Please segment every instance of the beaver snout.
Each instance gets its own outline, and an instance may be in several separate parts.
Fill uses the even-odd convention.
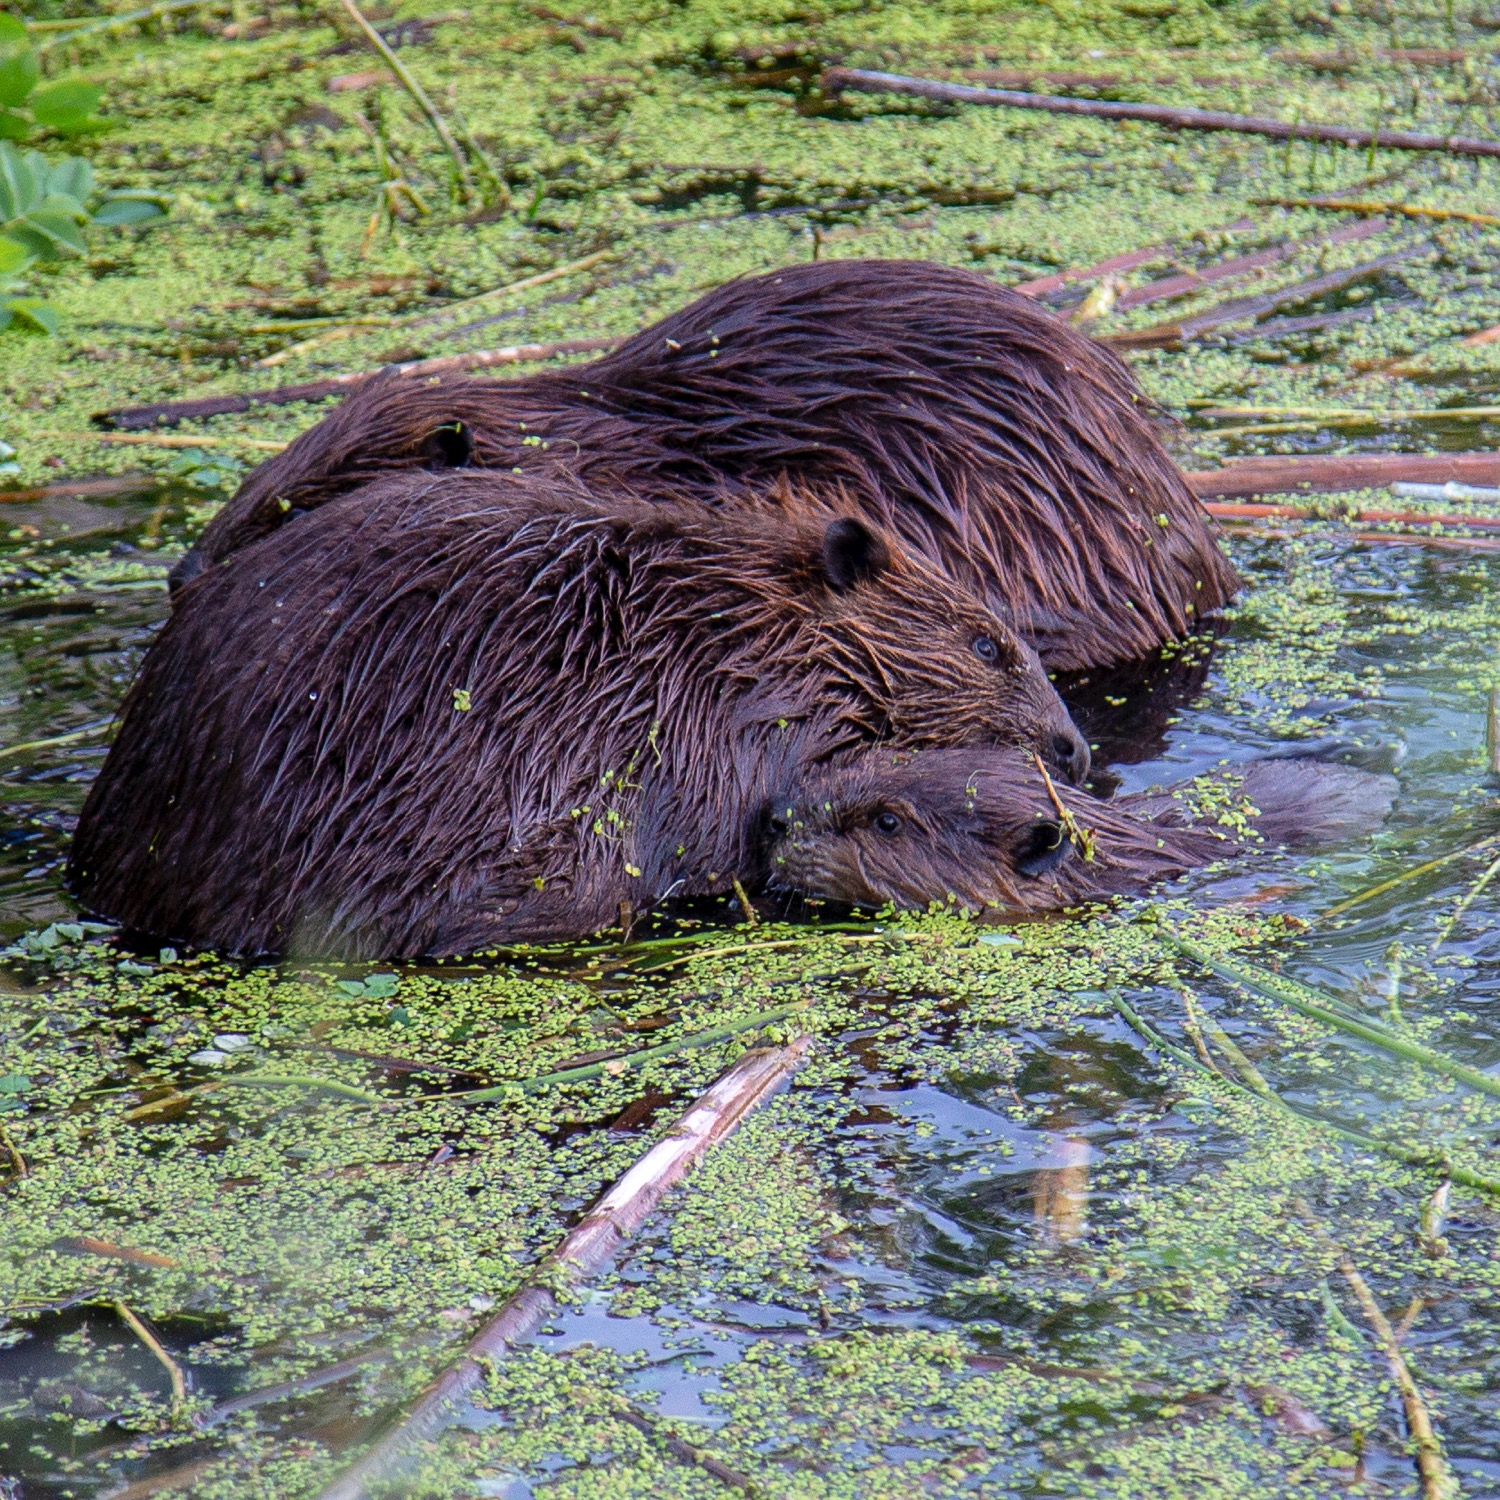
[[[1087,742],[1075,727],[1070,724],[1053,734],[1047,758],[1055,769],[1073,785],[1083,785],[1091,767],[1091,753]]]

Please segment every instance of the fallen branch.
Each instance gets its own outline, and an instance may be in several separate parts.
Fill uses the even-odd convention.
[[[1422,1483],[1423,1500],[1456,1500],[1460,1490],[1447,1464],[1424,1401],[1400,1347],[1395,1331],[1346,1249],[1336,1242],[1316,1220],[1309,1205],[1298,1199],[1295,1208],[1325,1248],[1331,1252],[1377,1338],[1402,1399],[1408,1431],[1416,1447],[1416,1464]]]
[[[1412,245],[1367,262],[1335,271],[1277,290],[1250,297],[1234,299],[1177,322],[1153,325],[1145,329],[1101,336],[1099,341],[1116,348],[1131,349],[1168,348],[1176,347],[1216,328],[1240,321],[1258,321],[1281,308],[1305,302],[1377,277],[1393,266],[1414,258],[1425,246]]]
[[[448,1368],[417,1402],[405,1419],[376,1442],[357,1463],[322,1491],[319,1500],[361,1500],[370,1485],[399,1467],[410,1447],[438,1431],[485,1378],[486,1366],[530,1338],[559,1307],[558,1292],[578,1285],[607,1265],[654,1211],[670,1188],[684,1178],[711,1147],[731,1135],[751,1111],[789,1080],[811,1043],[804,1035],[784,1047],[745,1053],[679,1120],[669,1133],[614,1184],[468,1345],[459,1361]]]
[[[114,478],[84,479],[10,491],[0,491],[0,504],[25,504],[45,502],[54,498],[91,497],[112,497],[140,492],[158,487],[160,481],[158,476],[144,474]]]
[[[312,382],[178,402],[159,403],[98,413],[93,420],[117,429],[136,430],[224,414],[244,412],[260,405],[276,405],[315,401],[346,392],[350,388],[384,373],[420,377],[513,364],[539,362],[562,356],[612,349],[616,339],[584,338],[545,344],[524,344],[407,362],[372,370],[349,373]]]
[[[1011,290],[1032,297],[1046,297],[1070,284],[1094,280],[1110,275],[1126,272],[1170,254],[1177,242],[1167,241],[1122,254],[1087,267],[1065,270],[1015,285]],[[1242,218],[1231,224],[1210,232],[1223,234],[1242,232],[1255,228],[1255,221]]]
[[[1139,120],[1171,129],[1253,134],[1277,139],[1326,141],[1349,146],[1437,152],[1478,157],[1500,157],[1500,142],[1399,130],[1371,130],[1354,127],[1281,121],[1271,118],[1152,104],[1088,100],[999,89],[978,88],[914,77],[840,67],[824,69],[820,84],[825,95],[834,96],[845,90],[913,96],[948,103],[969,103],[1116,120]]]
[[[1330,234],[1314,240],[1290,240],[1282,244],[1154,281],[1122,293],[1115,304],[1117,311],[1188,295],[1206,286],[1276,264],[1312,248],[1351,242],[1370,237],[1385,227],[1377,218],[1344,226]]]
[[[194,1425],[201,1429],[217,1425],[235,1414],[294,1396],[308,1393],[349,1379],[372,1365],[389,1362],[392,1356],[388,1349],[376,1349],[284,1382],[250,1391],[220,1403],[196,1419]]]
[[[1394,202],[1316,198],[1262,197],[1251,200],[1257,205],[1299,209],[1308,208],[1368,215],[1386,215],[1447,222],[1456,221],[1485,226],[1500,226],[1500,216],[1452,209],[1432,208]]]
[[[1399,482],[1500,485],[1500,452],[1464,452],[1435,455],[1269,455],[1237,460],[1218,470],[1188,472],[1183,476],[1199,499],[1230,499],[1296,491],[1334,492],[1383,487]]]
[[[73,42],[87,36],[186,11],[201,9],[232,9],[231,0],[163,0],[163,2],[94,22],[78,25],[36,45],[34,51],[40,55],[60,45]],[[31,23],[31,29],[36,29],[36,23]]]
[[[243,447],[270,452],[279,452],[288,446],[287,442],[252,438],[233,434],[209,435],[180,435],[106,431],[101,432],[42,430],[36,436],[49,440],[101,442],[109,445],[146,446],[176,449],[189,449],[203,447]]]

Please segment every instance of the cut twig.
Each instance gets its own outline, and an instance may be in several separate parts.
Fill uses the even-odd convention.
[[[398,1468],[412,1445],[436,1433],[484,1379],[487,1366],[530,1338],[558,1309],[558,1292],[578,1285],[610,1262],[626,1242],[646,1221],[670,1188],[686,1176],[711,1147],[730,1136],[751,1111],[789,1080],[811,1043],[806,1035],[783,1047],[746,1053],[679,1120],[672,1130],[605,1194],[470,1343],[461,1358],[430,1387],[403,1421],[379,1440],[351,1469],[322,1491],[319,1500],[361,1500],[370,1485]]]
[[[1061,271],[1015,285],[1010,289],[1020,294],[1035,297],[1046,297],[1072,284],[1096,280],[1109,275],[1124,273],[1171,254],[1179,242],[1167,241],[1115,256],[1091,266]],[[1257,227],[1254,220],[1242,218],[1233,223],[1208,232],[1222,234],[1243,232]]]
[[[343,7],[402,86],[417,104],[453,161],[457,174],[461,198],[467,202],[473,195],[473,185],[466,158],[430,98],[385,39],[363,14],[354,0],[339,0]]]
[[[1423,1500],[1455,1500],[1460,1492],[1431,1423],[1427,1407],[1401,1349],[1398,1338],[1370,1288],[1347,1251],[1326,1232],[1305,1202],[1299,1200],[1294,1206],[1324,1247],[1332,1253],[1377,1339],[1402,1399],[1408,1431],[1416,1447],[1416,1465],[1421,1479]]]
[[[1396,202],[1322,198],[1265,197],[1251,200],[1257,205],[1301,209],[1319,209],[1368,215],[1387,215],[1443,222],[1454,221],[1484,226],[1500,226],[1500,216],[1460,210],[1418,206]]]
[[[1277,1004],[1281,1004],[1398,1057],[1419,1064],[1491,1096],[1500,1098],[1500,1079],[1411,1040],[1366,1017],[1357,1016],[1345,1010],[1337,1001],[1299,982],[1243,964],[1234,965],[1165,929],[1161,933],[1164,943],[1187,958],[1242,989]]]
[[[1500,857],[1487,867],[1457,904],[1440,929],[1429,950],[1429,954],[1436,954],[1447,940],[1464,914],[1500,870]]]
[[[93,22],[79,25],[37,44],[34,50],[39,55],[61,45],[74,42],[84,37],[181,12],[200,9],[230,9],[229,0],[163,0],[160,3]]]
[[[747,925],[752,927],[759,924],[759,916],[744,887],[739,877],[735,875],[732,879],[732,885],[739,903]]]
[[[162,483],[158,476],[147,474],[109,478],[84,479],[24,489],[0,491],[0,504],[21,504],[42,503],[56,498],[73,497],[112,497],[138,493],[156,488]]]
[[[117,1300],[114,1305],[118,1315],[131,1329],[169,1374],[172,1395],[170,1411],[174,1420],[181,1414],[187,1403],[187,1390],[185,1377],[181,1368],[150,1329],[123,1300]]]
[[[915,77],[841,67],[824,69],[820,84],[825,95],[833,96],[845,90],[913,96],[948,103],[969,103],[1117,120],[1138,120],[1173,129],[1252,134],[1291,141],[1299,139],[1334,142],[1338,144],[1483,157],[1500,157],[1500,141],[1395,130],[1374,130],[1297,121],[1290,123],[1270,118],[1152,104],[1088,100],[1007,90],[978,88]]]
[[[69,1236],[53,1241],[49,1248],[65,1253],[95,1256],[120,1261],[124,1263],[155,1268],[178,1269],[181,1263],[172,1257],[155,1252],[145,1251],[89,1236]]]
[[[1355,894],[1324,910],[1320,915],[1323,920],[1343,914],[1352,908],[1457,860],[1483,852],[1500,842],[1500,835],[1493,835],[1466,847],[1435,858]]]
[[[0,759],[39,750],[69,745],[95,738],[108,733],[115,721],[111,719],[86,726],[66,734],[27,742],[21,742],[0,748]]]
[[[421,377],[514,364],[540,362],[562,356],[603,351],[613,347],[616,339],[582,338],[543,344],[520,344],[450,356],[423,359],[286,386],[177,402],[159,403],[99,413],[93,419],[117,429],[136,430],[218,415],[243,412],[261,405],[276,405],[315,401],[346,393],[351,388],[385,373]]]
[[[1500,452],[1463,452],[1428,456],[1407,454],[1369,455],[1258,456],[1232,462],[1219,470],[1187,472],[1184,478],[1199,499],[1228,499],[1301,490],[1328,492],[1384,487],[1394,482],[1500,484]]]
[[[1411,1167],[1441,1173],[1444,1178],[1500,1198],[1500,1179],[1487,1177],[1451,1161],[1445,1153],[1414,1148],[1335,1123],[1291,1105],[1260,1079],[1262,1087],[1256,1088],[1229,1078],[1211,1063],[1206,1064],[1168,1040],[1133,1009],[1117,991],[1110,991],[1110,998],[1124,1019],[1150,1046],[1188,1068],[1204,1075],[1240,1095],[1257,1098],[1268,1105],[1305,1123],[1315,1125],[1342,1139]]]

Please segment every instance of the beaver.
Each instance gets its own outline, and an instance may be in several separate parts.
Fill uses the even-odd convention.
[[[330,415],[250,475],[175,570],[177,586],[284,522],[393,468],[487,467],[558,470],[659,495],[686,488],[719,503],[736,503],[788,477],[787,504],[834,485],[854,496],[863,517],[924,554],[1028,633],[1049,670],[1086,669],[1139,658],[1227,603],[1239,585],[1213,527],[1159,441],[1134,379],[1116,356],[1029,300],[973,272],[928,261],[817,261],[727,283],[590,363],[509,380],[388,376],[364,384]]]
[[[766,873],[769,890],[861,906],[925,909],[934,901],[1005,917],[1043,913],[1134,892],[1253,847],[1309,848],[1365,837],[1389,814],[1395,780],[1337,763],[1292,759],[1261,759],[1210,778],[1103,802],[1054,784],[1031,756],[1019,750],[938,749],[911,755],[879,750],[824,768],[773,798],[767,820]]]
[[[81,815],[68,863],[68,883],[87,908],[143,933],[234,953],[384,957],[455,953],[514,941],[580,937],[614,920],[622,903],[724,891],[752,864],[754,819],[775,781],[868,744],[1026,742],[1081,777],[1088,754],[1031,651],[997,618],[856,516],[816,526],[775,509],[718,510],[678,496],[674,504],[592,492],[574,480],[475,473],[394,475],[328,504],[196,581],[153,644],[122,710],[120,729]]]

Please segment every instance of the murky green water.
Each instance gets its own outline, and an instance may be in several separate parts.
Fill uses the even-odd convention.
[[[0,1494],[30,1499],[109,1494],[306,1495],[407,1399],[733,1049],[707,1050],[568,1090],[467,1110],[445,1093],[667,1038],[806,995],[821,1043],[812,1066],[673,1200],[625,1261],[510,1364],[434,1458],[427,1494],[718,1495],[726,1482],[664,1442],[668,1429],[747,1475],[768,1495],[1418,1494],[1399,1401],[1350,1292],[1296,1204],[1349,1249],[1394,1320],[1418,1297],[1406,1346],[1465,1494],[1500,1494],[1499,1217],[1483,1195],[1455,1190],[1438,1257],[1420,1248],[1419,1214],[1439,1179],[1349,1146],[1163,1059],[1109,1004],[1110,984],[1184,1047],[1182,986],[1230,1033],[1288,1104],[1347,1124],[1436,1144],[1496,1176],[1500,1106],[1167,959],[1129,912],[1095,927],[1031,927],[1018,948],[978,944],[962,924],[917,922],[858,951],[829,932],[798,950],[754,952],[647,974],[675,951],[641,948],[365,982],[364,971],[234,972],[163,955],[126,955],[72,927],[11,957],[0,996],[5,1124],[31,1173],[0,1185]],[[1401,795],[1373,845],[1247,860],[1172,893],[1219,917],[1221,937],[1274,940],[1250,955],[1481,1069],[1500,1063],[1500,945],[1493,888],[1432,945],[1493,854],[1454,860],[1328,922],[1318,914],[1346,896],[1500,831],[1500,802],[1485,772],[1483,673],[1496,646],[1500,561],[1406,546],[1364,546],[1337,531],[1233,543],[1251,588],[1197,696],[1168,713],[1142,708],[1133,736],[1115,714],[1103,742],[1127,791],[1304,739],[1397,773]],[[108,718],[167,604],[161,577],[195,494],[11,506],[0,559],[0,745],[86,731],[82,739],[1,759],[0,934],[12,939],[74,916],[57,884],[69,827],[104,750],[87,732]],[[340,1081],[402,1104],[384,1112],[313,1088],[220,1087],[248,1055],[264,1070]],[[147,1315],[189,1382],[190,1415],[170,1418],[167,1372],[124,1321],[118,1302]],[[322,1388],[277,1396],[276,1383],[365,1357]],[[722,916],[711,948],[761,941]]]

